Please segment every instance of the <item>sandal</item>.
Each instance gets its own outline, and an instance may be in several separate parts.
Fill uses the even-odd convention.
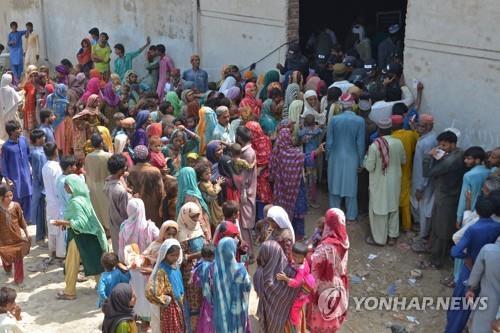
[[[65,291],[61,291],[56,294],[56,299],[61,300],[75,300],[76,298],[76,296],[74,295],[67,295],[63,292]]]
[[[454,282],[454,277],[447,277],[441,280],[440,281],[441,284],[449,288],[450,288],[454,289],[456,285],[455,280]]]
[[[377,243],[373,240],[372,236],[368,236],[365,238],[365,242],[369,245],[382,247],[383,245]]]

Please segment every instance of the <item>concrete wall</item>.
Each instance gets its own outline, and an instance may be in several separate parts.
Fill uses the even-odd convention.
[[[411,83],[413,79],[421,80],[425,85],[422,111],[433,114],[437,120],[436,124],[438,131],[451,126],[458,128],[461,132],[460,144],[464,147],[479,145],[488,148],[500,146],[500,41],[498,17],[500,17],[500,8],[498,0],[409,0],[406,23],[405,50],[405,75],[407,83]]]
[[[151,36],[152,42],[165,44],[177,67],[185,69],[190,67],[189,60],[192,53],[197,52],[202,55],[202,67],[208,71],[211,80],[219,80],[222,64],[234,63],[242,68],[249,65],[286,41],[287,0],[255,0],[251,2],[240,0],[199,0],[200,8],[198,9],[196,0],[63,0],[0,0],[2,12],[0,16],[0,43],[6,45],[10,21],[16,20],[22,29],[28,20],[34,23],[35,30],[39,33],[42,44],[47,43],[47,53],[42,45],[41,59],[47,58],[50,64],[55,65],[64,57],[76,62],[76,55],[82,38],[87,37],[89,28],[95,26],[109,34],[111,46],[121,42],[127,50],[134,50],[144,45],[146,36]],[[284,62],[285,46],[257,66],[257,71],[264,71],[274,66],[279,61]],[[145,55],[134,59],[134,67],[140,74],[144,74]],[[45,27],[45,39],[42,27]]]

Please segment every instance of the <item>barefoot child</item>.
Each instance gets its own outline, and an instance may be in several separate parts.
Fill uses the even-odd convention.
[[[180,243],[175,239],[167,239],[160,248],[156,263],[146,288],[146,297],[149,302],[157,307],[159,311],[152,311],[151,327],[153,332],[170,333],[184,332],[185,328],[183,311],[184,303],[184,288],[180,266],[183,257]]]
[[[14,266],[14,283],[20,284],[24,281],[23,258],[29,253],[31,240],[28,234],[27,226],[23,214],[21,207],[17,202],[13,202],[13,192],[4,184],[0,184],[0,257],[2,261],[4,269],[7,274],[11,274],[12,270],[12,266]],[[22,228],[25,237],[20,233]]]
[[[224,182],[224,178],[220,177],[217,179],[215,183],[212,183],[211,178],[211,169],[209,165],[205,164],[200,164],[196,167],[197,177],[199,181],[198,186],[204,199],[208,206],[210,215],[210,222],[213,231],[217,226],[224,218],[222,210],[218,202],[218,196],[222,189],[221,186]]]
[[[276,275],[277,280],[286,282],[290,288],[302,288],[294,302],[290,311],[290,320],[298,333],[302,325],[301,320],[301,316],[304,305],[308,303],[310,292],[314,289],[315,283],[314,277],[310,273],[309,265],[305,259],[308,252],[307,246],[302,243],[295,243],[292,249],[293,267],[296,271],[295,277],[291,278],[282,272]]]
[[[128,268],[124,264],[120,262],[117,254],[110,252],[103,254],[101,258],[101,263],[105,270],[101,275],[97,288],[97,293],[99,297],[97,307],[101,307],[106,299],[108,298],[112,291],[114,287],[120,283],[129,283],[131,277]]]

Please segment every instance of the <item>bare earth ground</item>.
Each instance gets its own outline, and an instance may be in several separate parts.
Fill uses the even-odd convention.
[[[30,272],[29,269],[39,269],[42,259],[48,256],[46,248],[41,248],[35,245],[25,260],[25,283],[21,286],[15,286],[11,277],[7,277],[3,271],[0,272],[0,285],[5,285],[15,288],[18,292],[18,301],[23,311],[23,326],[26,332],[34,333],[41,332],[59,333],[76,332],[99,332],[103,316],[100,310],[96,308],[96,293],[94,289],[95,283],[92,279],[86,282],[78,284],[78,299],[74,301],[61,301],[55,299],[55,294],[64,287],[63,268],[58,265],[49,265],[45,271]],[[387,296],[389,286],[394,283],[395,296],[405,297],[418,296],[451,296],[452,290],[440,285],[439,280],[451,272],[450,266],[444,271],[423,271],[423,277],[412,286],[408,281],[410,272],[423,257],[414,254],[407,246],[413,235],[402,234],[396,247],[375,247],[365,244],[364,238],[368,229],[368,219],[364,217],[355,225],[348,226],[351,247],[349,255],[349,276],[360,275],[365,277],[360,283],[350,283],[350,297]],[[390,332],[389,325],[394,324],[402,325],[410,332],[419,332],[426,333],[443,331],[446,312],[433,310],[404,312],[354,310],[354,303],[351,299],[348,319],[344,324],[341,333],[356,332],[364,333],[369,332],[375,333]],[[326,204],[326,195],[322,193],[322,209],[311,209],[306,222],[306,233],[310,235],[314,227],[315,221],[324,211]],[[254,325],[254,331],[258,332],[254,317],[257,307],[257,298],[253,290],[250,299],[250,311]],[[35,227],[30,225],[29,230],[34,240]],[[413,316],[418,323],[411,323],[406,316]],[[370,254],[376,255],[376,259],[368,260]],[[252,274],[256,267],[251,267]]]

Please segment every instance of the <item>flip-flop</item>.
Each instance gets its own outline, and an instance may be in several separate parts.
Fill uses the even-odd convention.
[[[373,240],[372,236],[368,236],[365,238],[365,242],[369,245],[375,246],[382,247],[383,245],[377,243]]]
[[[56,299],[61,300],[75,300],[76,298],[76,296],[72,295],[74,296],[64,294],[64,293],[65,292],[61,291],[56,294]]]
[[[453,277],[446,277],[440,281],[441,284],[447,287],[452,289],[455,288],[456,284]]]

